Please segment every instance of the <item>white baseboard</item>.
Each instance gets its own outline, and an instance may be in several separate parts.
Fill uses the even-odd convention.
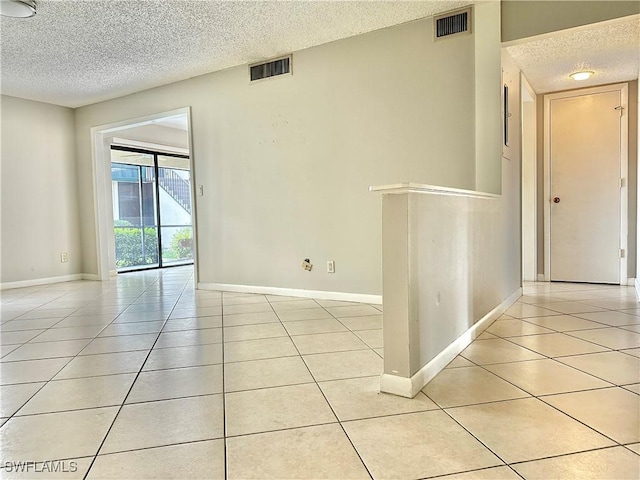
[[[545,276],[544,274],[538,274],[537,276],[537,280],[538,282],[542,282],[546,281]]]
[[[101,280],[99,276],[96,274],[86,274],[86,273],[82,275],[82,276],[84,280],[96,281],[100,281]]]
[[[402,377],[383,373],[380,378],[380,392],[387,393],[407,398],[413,398],[419,392],[420,388],[415,389],[418,386],[413,383],[413,377]]]
[[[37,286],[81,280],[84,278],[84,274],[73,274],[63,276],[42,278],[22,281],[0,283],[0,290],[4,290]]]
[[[234,292],[290,296],[328,300],[333,300],[374,304],[382,304],[382,295],[376,295],[323,291],[273,287],[210,283],[198,283],[197,288],[203,290],[210,290]]]
[[[409,378],[386,374],[382,375],[380,381],[380,391],[410,398],[415,397],[422,389],[460,353],[466,348],[495,320],[507,310],[516,300],[522,296],[522,288],[519,288],[507,298],[477,322],[417,372]]]
[[[640,279],[636,278],[634,283],[635,285],[635,289],[636,295],[640,302]]]
[[[628,277],[626,283],[623,285],[630,286],[635,286],[636,284],[636,278]]]

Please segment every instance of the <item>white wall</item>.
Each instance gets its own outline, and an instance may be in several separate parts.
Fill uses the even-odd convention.
[[[640,254],[637,253],[640,252],[640,233],[637,228],[640,228],[640,207],[636,211],[636,278],[635,285],[637,298],[640,299],[640,275],[637,274],[640,272]],[[640,80],[636,82],[636,86],[637,112],[640,112]],[[640,138],[640,121],[636,121],[637,128],[636,147],[636,154],[638,149],[638,141]],[[637,186],[640,186],[640,167],[636,169],[637,176],[636,191],[637,193]],[[633,134],[630,130],[630,136]],[[640,77],[640,71],[639,73],[639,79]]]
[[[613,19],[640,13],[640,2],[633,0],[579,0],[551,1],[503,0],[501,4],[502,10],[502,42],[509,42],[533,36]]]
[[[629,82],[628,93],[629,111],[628,162],[628,254],[627,258],[628,264],[628,278],[634,278],[639,275],[636,266],[638,255],[638,251],[636,247],[637,241],[637,233],[638,225],[637,221],[638,185],[637,179],[638,171],[638,143],[639,137],[637,134],[639,121],[638,94],[638,88],[639,80]]]
[[[6,96],[1,96],[1,135],[0,248],[1,256],[0,281],[6,287],[9,283],[81,274],[81,251],[75,155],[75,135],[74,114],[72,109]],[[69,263],[60,263],[60,252],[69,252]]]
[[[509,156],[506,156],[506,149],[503,150],[502,161],[502,226],[500,235],[502,239],[502,251],[504,258],[502,279],[504,288],[512,293],[515,285],[521,286],[522,276],[521,252],[522,246],[521,223],[521,94],[521,73],[514,61],[505,49],[502,49],[501,63],[503,72],[502,79],[509,87],[509,110],[512,114],[509,118],[510,143]]]
[[[205,196],[197,198],[199,282],[209,284],[240,284],[373,294],[381,292],[380,229],[380,199],[368,192],[368,186],[409,180],[462,188],[475,187],[474,36],[464,36],[433,43],[431,18],[293,53],[293,75],[249,84],[246,65],[76,110],[77,150],[82,227],[83,265],[87,272],[97,272],[91,164],[90,127],[191,106],[195,183],[204,185]],[[311,273],[301,270],[300,261],[308,256],[316,266]],[[325,261],[336,261],[336,274],[326,274]]]
[[[385,306],[384,325],[384,374],[381,381],[382,391],[410,397],[414,395],[519,296],[521,284],[520,131],[520,71],[504,49],[500,62],[500,45],[497,38],[492,45],[495,50],[484,57],[476,57],[476,62],[484,61],[490,78],[503,67],[502,81],[509,86],[510,136],[509,148],[504,148],[501,160],[499,149],[493,161],[499,165],[501,192],[499,196],[426,187],[388,188],[383,190],[383,302]],[[500,141],[500,119],[490,113],[483,121],[493,123],[495,141]],[[493,111],[500,111],[500,96],[494,99]],[[488,171],[495,170],[495,165],[486,165]],[[500,87],[499,73],[496,84]]]
[[[382,391],[412,398],[443,368],[520,296],[520,157],[502,160],[502,196],[485,196],[472,192],[448,192],[442,189],[412,187],[383,194],[383,239],[384,373],[380,383]]]
[[[536,194],[537,165],[536,152],[536,103],[530,95],[531,100],[523,101],[522,105],[522,224],[523,244],[522,248],[523,262],[523,280],[528,281],[537,281],[537,261]],[[522,93],[526,92],[523,87]]]
[[[476,173],[476,181],[475,190],[497,194],[501,193],[501,165],[499,161],[501,146],[501,129],[500,104],[501,92],[500,81],[501,77],[500,64],[500,2],[477,2],[474,10],[475,14],[474,32],[475,40],[475,87],[476,91],[475,102],[475,113]]]

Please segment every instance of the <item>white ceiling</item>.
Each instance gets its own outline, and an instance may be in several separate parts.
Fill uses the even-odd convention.
[[[582,87],[627,81],[637,79],[640,68],[640,15],[620,19],[564,31],[536,38],[526,42],[507,47],[508,51],[520,68],[536,93],[545,93]],[[589,80],[577,82],[569,77],[572,72],[587,70],[596,72]]]
[[[468,0],[391,1],[310,1],[126,0],[38,0],[38,14],[30,19],[0,18],[0,91],[4,94],[71,107],[77,107],[109,99],[242,64],[250,63],[351,36],[447,11],[472,3]]]
[[[170,116],[155,120],[152,120],[150,123],[165,127],[170,128],[186,131],[188,130],[188,120],[186,114],[180,114],[178,115]]]

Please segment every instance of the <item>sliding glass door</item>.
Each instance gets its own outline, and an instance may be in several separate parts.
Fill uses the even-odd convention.
[[[159,204],[161,222],[162,252],[161,258],[164,265],[179,265],[193,262],[191,206],[191,183],[188,158],[163,155],[157,155],[160,203]]]
[[[116,268],[119,272],[142,269],[193,263],[191,209],[191,194],[189,164],[188,157],[167,155],[112,146],[111,155],[115,247],[116,253]]]

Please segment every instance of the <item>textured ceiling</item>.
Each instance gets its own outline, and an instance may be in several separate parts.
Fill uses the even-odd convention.
[[[72,107],[82,106],[238,65],[245,64],[454,9],[473,2],[464,0],[410,1],[198,1],[176,0],[38,0],[38,14],[30,19],[0,18],[0,91],[4,94]]]
[[[524,74],[536,93],[545,93],[582,87],[626,81],[637,79],[640,68],[640,15],[565,31],[524,43],[507,47],[507,49]],[[569,74],[582,70],[590,70],[596,72],[590,79],[578,82],[570,78]]]

